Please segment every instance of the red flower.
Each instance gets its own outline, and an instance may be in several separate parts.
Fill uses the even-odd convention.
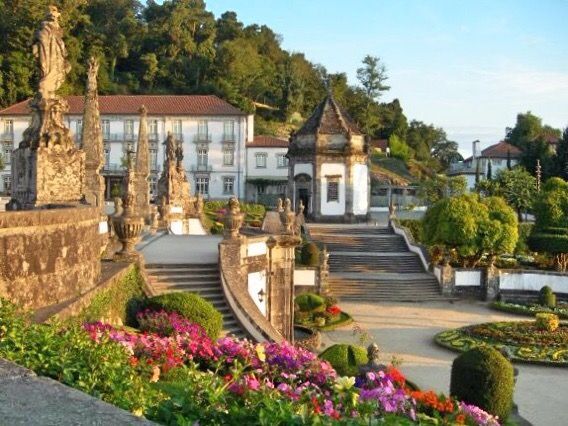
[[[395,367],[389,366],[387,369],[387,374],[390,375],[393,381],[401,385],[404,385],[406,380],[405,379],[404,375],[397,369]]]
[[[341,313],[341,309],[337,305],[333,305],[331,306],[330,306],[325,310],[329,313],[333,315],[338,315]]]

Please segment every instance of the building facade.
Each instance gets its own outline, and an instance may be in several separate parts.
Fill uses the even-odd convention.
[[[284,139],[268,136],[255,136],[253,141],[247,143],[246,150],[246,168],[247,172],[246,183],[246,200],[257,203],[261,203],[270,206],[275,206],[278,198],[286,198],[288,195],[288,166],[289,161],[286,156],[288,149],[289,141]]]
[[[472,147],[472,156],[461,162],[451,164],[447,174],[450,176],[465,176],[467,183],[467,187],[471,192],[475,187],[476,177],[479,173],[479,180],[487,179],[490,168],[492,179],[496,176],[499,171],[518,165],[520,162],[520,158],[522,153],[520,149],[504,141],[498,143],[490,146],[480,151],[479,145],[480,141],[474,141]]]
[[[365,137],[346,113],[336,102],[330,94],[320,103],[301,129],[292,136],[288,152],[289,163],[289,192],[296,210],[301,200],[305,208],[305,213],[317,221],[349,222],[366,221],[369,210],[370,192],[368,161],[368,148]]]
[[[105,198],[112,199],[114,187],[119,192],[126,165],[126,155],[128,151],[136,151],[141,105],[145,106],[148,112],[148,129],[149,137],[151,197],[157,196],[157,186],[164,160],[164,143],[170,131],[177,140],[183,141],[184,155],[183,161],[193,194],[200,193],[207,199],[227,199],[234,195],[240,198],[245,197],[245,182],[246,144],[254,138],[254,118],[215,96],[187,95],[178,96],[170,95],[114,95],[99,97],[99,104],[104,145],[105,161],[103,171],[105,182]],[[1,146],[5,167],[0,173],[0,194],[9,194],[11,190],[11,151],[17,147],[31,118],[27,100],[0,111]],[[79,146],[81,142],[84,96],[68,96],[69,111],[66,115],[67,124]]]

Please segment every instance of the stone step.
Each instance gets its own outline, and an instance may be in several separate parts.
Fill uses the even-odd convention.
[[[355,226],[351,227],[347,226],[343,227],[336,227],[332,226],[328,227],[313,225],[309,225],[308,228],[312,237],[315,235],[331,234],[350,235],[389,235],[394,234],[391,228],[385,227],[369,227]]]
[[[150,281],[154,286],[169,285],[173,286],[180,285],[193,285],[197,287],[210,286],[215,286],[219,287],[220,283],[219,277],[193,277],[189,276],[187,277],[181,277],[174,279],[166,280],[161,277],[151,277]]]
[[[145,264],[145,269],[148,271],[154,270],[158,271],[163,270],[185,270],[183,271],[193,270],[214,269],[218,270],[218,263],[212,263],[194,264],[188,263],[166,264],[149,264]]]

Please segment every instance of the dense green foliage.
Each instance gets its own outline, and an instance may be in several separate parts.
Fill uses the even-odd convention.
[[[502,422],[507,419],[511,411],[513,402],[514,380],[513,368],[509,361],[493,348],[485,347],[472,349],[457,357],[452,364],[450,390],[450,394],[458,399],[478,406],[492,414],[497,415]]]
[[[320,258],[320,251],[316,243],[308,242],[302,246],[301,253],[301,261],[302,265],[311,267],[315,267],[319,266]]]
[[[414,240],[419,243],[422,242],[423,225],[422,220],[416,219],[400,219],[399,221],[401,226],[409,230]]]
[[[497,310],[527,316],[534,317],[535,314],[541,312],[547,312],[554,313],[564,319],[568,319],[568,305],[564,304],[560,304],[556,307],[552,308],[538,304],[525,304],[505,302],[492,302],[491,307]]]
[[[118,280],[104,290],[97,293],[87,307],[76,317],[71,320],[77,324],[108,319],[112,321],[120,320],[124,324],[135,325],[136,321],[135,316],[140,307],[145,303],[146,299],[143,289],[143,279],[137,267],[131,266],[130,270],[122,279]]]
[[[168,312],[175,312],[191,321],[201,325],[212,339],[216,339],[219,335],[223,326],[223,317],[214,307],[211,303],[194,293],[170,293],[153,297],[148,300],[147,307],[154,309],[162,309]]]
[[[139,368],[150,368],[141,366],[137,369],[129,363],[130,356],[121,345],[104,338],[98,344],[78,325],[61,328],[56,324],[48,325],[34,324],[28,319],[17,314],[14,306],[6,301],[0,300],[0,356],[32,370],[37,374],[47,376],[122,408],[133,411],[137,411],[154,404],[160,399],[160,394],[152,388],[147,378],[140,374]]]
[[[508,206],[503,199],[496,197],[481,199],[474,195],[464,195],[464,196],[441,199],[427,211],[423,220],[423,234],[424,242],[432,247],[438,247],[444,250],[448,256],[452,256],[463,265],[473,267],[477,265],[484,254],[494,256],[504,253],[513,253],[518,237],[518,224],[515,212]]]
[[[539,304],[546,307],[551,308],[555,308],[556,306],[556,296],[552,290],[549,286],[544,286],[540,289],[539,294]]]
[[[556,314],[550,313],[540,312],[535,315],[535,326],[539,331],[554,332],[558,329],[559,325],[559,318]]]
[[[514,251],[515,254],[525,254],[529,252],[528,239],[532,231],[534,225],[531,223],[519,223],[518,230],[519,238],[518,236],[517,244]]]
[[[449,177],[444,175],[437,175],[430,179],[426,180],[421,183],[419,194],[420,198],[428,205],[431,205],[444,198],[461,196],[465,194],[467,189],[467,182],[464,176]]]
[[[325,299],[317,294],[311,293],[303,293],[296,296],[295,300],[295,304],[298,306],[300,311],[304,312],[323,311],[325,308]]]
[[[355,345],[343,344],[336,344],[329,347],[319,355],[320,358],[329,362],[340,375],[345,376],[357,376],[359,373],[359,367],[367,363],[368,361],[366,349],[363,347]]]

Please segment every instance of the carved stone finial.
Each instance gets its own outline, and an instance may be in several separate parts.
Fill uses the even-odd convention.
[[[278,198],[275,210],[277,212],[282,212],[283,210],[283,200],[280,198]]]
[[[303,215],[303,213],[305,209],[305,207],[302,200],[299,201],[298,210],[298,215]]]
[[[295,214],[291,208],[291,201],[288,197],[284,202],[284,208],[280,213],[280,217],[284,230],[286,234],[295,234]]]
[[[141,115],[147,115],[148,110],[147,108],[144,104],[138,109],[140,110],[138,110]]]
[[[99,62],[95,57],[91,57],[88,62],[87,81],[87,92],[88,94],[97,92],[98,88],[97,80],[99,67]]]
[[[225,239],[237,239],[240,237],[239,234],[240,229],[244,221],[244,214],[240,210],[240,206],[239,202],[237,198],[233,196],[230,199],[227,205],[227,211],[224,218],[224,235]]]

